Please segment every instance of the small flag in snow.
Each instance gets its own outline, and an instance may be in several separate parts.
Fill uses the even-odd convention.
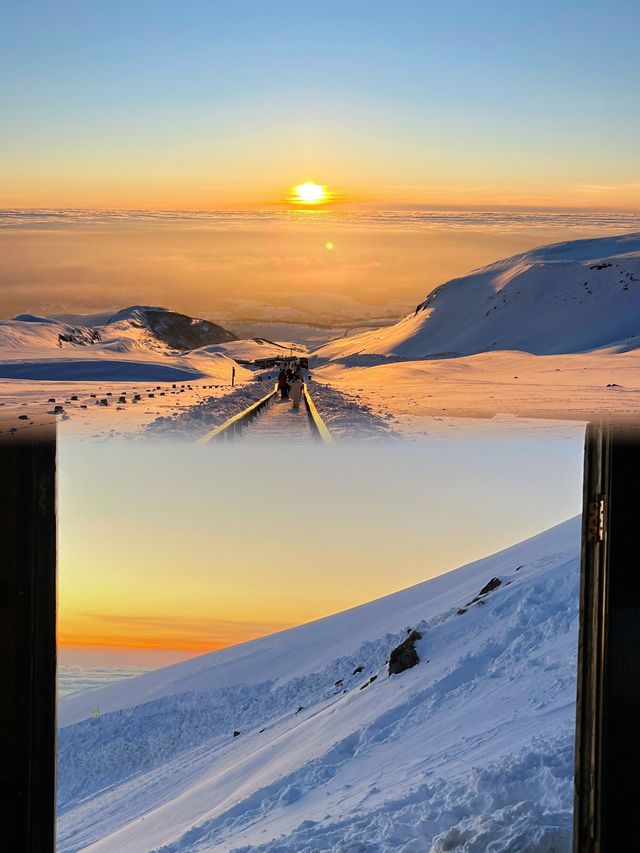
[[[100,714],[99,707],[92,712],[92,717],[97,718],[101,717],[100,716]]]

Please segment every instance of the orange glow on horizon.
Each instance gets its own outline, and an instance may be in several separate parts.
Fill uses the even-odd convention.
[[[177,183],[164,176],[149,176],[144,180],[138,176],[115,178],[108,183],[95,177],[67,180],[64,184],[27,177],[18,184],[10,180],[5,181],[0,192],[0,207],[22,209],[57,208],[73,208],[93,210],[264,210],[283,206],[300,210],[344,207],[351,208],[421,206],[437,209],[490,209],[506,207],[534,209],[572,209],[636,211],[640,209],[640,183],[591,184],[523,179],[507,183],[477,184],[470,181],[446,182],[435,180],[422,183],[396,183],[373,176],[369,182],[351,185],[340,172],[332,180],[342,188],[338,191],[309,180],[283,191],[284,183],[275,184],[259,179],[238,183],[202,183],[192,178]],[[324,196],[314,200],[315,189],[305,199],[297,194],[297,189],[309,183],[323,189]]]
[[[187,619],[182,627],[168,619],[165,627],[160,619],[155,631],[151,632],[143,630],[119,630],[97,624],[93,625],[90,619],[82,620],[85,624],[74,626],[73,619],[67,620],[63,617],[58,632],[57,641],[59,647],[71,648],[165,650],[202,652],[215,651],[230,646],[236,645],[292,627],[296,623],[266,623],[258,625],[254,623],[238,623],[218,630],[214,620],[205,630],[198,619],[191,625]],[[71,624],[64,625],[68,620]]]
[[[107,637],[103,638],[61,635],[58,639],[58,647],[70,649],[130,649],[164,651],[184,651],[203,652],[216,651],[226,647],[242,643],[255,638],[254,636],[240,637],[236,641],[222,642],[214,642],[191,640],[185,640],[181,638],[168,638],[163,642],[156,642],[138,637]]]
[[[215,651],[256,638],[256,635],[239,636],[236,640],[222,641],[187,639],[180,637],[166,637],[162,641],[134,636],[115,636],[111,637],[79,636],[61,634],[58,638],[58,647],[72,649],[86,648],[101,649],[133,649],[162,651],[166,650],[202,652]]]

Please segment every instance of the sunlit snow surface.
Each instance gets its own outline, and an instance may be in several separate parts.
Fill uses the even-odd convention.
[[[579,566],[578,559],[579,523],[574,519],[513,548],[417,586],[317,622],[161,669],[128,681],[63,699],[60,704],[59,763],[59,851],[262,851],[266,853],[472,851],[570,851],[572,768]],[[390,652],[411,626],[422,630],[419,666],[388,678],[385,663]],[[475,601],[481,588],[494,576],[503,581],[498,589]],[[99,706],[100,718],[89,716]]]

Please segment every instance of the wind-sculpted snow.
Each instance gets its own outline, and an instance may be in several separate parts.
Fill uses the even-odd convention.
[[[328,825],[312,820],[305,821],[289,835],[267,843],[234,848],[233,853],[400,853],[450,853],[454,851],[473,853],[524,851],[528,853],[560,853],[571,849],[571,824],[573,756],[573,733],[567,730],[559,737],[540,741],[516,754],[482,768],[474,768],[465,778],[454,782],[438,779],[360,815],[350,815]],[[157,853],[168,853],[172,848],[165,848]]]
[[[282,853],[354,852],[417,853],[453,851],[570,851],[572,756],[578,597],[578,520],[573,520],[522,544],[421,585],[319,621],[61,701],[59,851],[122,851]],[[413,627],[419,629],[418,664],[398,675],[387,676],[388,654]],[[488,581],[497,577],[502,583],[480,596]],[[97,706],[102,716],[90,718]]]

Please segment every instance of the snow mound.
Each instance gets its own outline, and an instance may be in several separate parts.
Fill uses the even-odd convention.
[[[607,347],[625,350],[640,346],[640,234],[574,241],[542,247],[495,263],[443,284],[431,292],[414,313],[395,325],[330,343],[313,353],[322,359],[339,360],[358,366],[400,359],[445,358],[499,350],[518,350],[536,354],[576,353]]]
[[[574,519],[512,548],[411,588],[315,622],[60,700],[58,851],[119,851],[293,853],[364,851],[413,853],[454,851],[569,851],[571,838],[572,763],[579,576],[579,519]],[[423,635],[415,644],[420,663],[398,675],[388,676],[388,654],[414,627]]]

